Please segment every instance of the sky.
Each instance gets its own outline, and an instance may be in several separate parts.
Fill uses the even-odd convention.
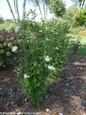
[[[7,3],[6,0],[0,0],[0,15],[5,19],[12,19],[12,15],[11,14]],[[20,17],[22,16],[22,1],[24,0],[18,0],[19,9]],[[29,9],[34,9],[34,6],[28,3],[27,3],[26,7],[26,11],[29,11]],[[72,5],[72,4],[71,0],[62,0],[66,2],[66,7],[68,7]],[[36,19],[38,21],[39,21],[41,17],[39,12],[38,8],[36,8],[37,14],[38,15]],[[9,0],[13,9],[14,12],[14,9],[13,0]],[[53,15],[49,13],[48,12],[48,17],[47,15],[48,19],[52,18]]]

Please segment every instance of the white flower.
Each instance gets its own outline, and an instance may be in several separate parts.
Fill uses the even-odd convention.
[[[30,76],[26,74],[25,73],[24,78],[29,78]]]
[[[55,48],[58,49],[58,47]]]
[[[59,113],[59,115],[63,115],[63,113]]]
[[[29,40],[26,41],[29,42]]]
[[[66,83],[67,86],[70,84]]]
[[[15,52],[16,51],[18,47],[17,46],[13,46],[15,47],[12,47],[12,52]]]
[[[46,38],[46,41],[50,41],[50,39]]]
[[[49,110],[47,107],[46,109],[47,113]]]
[[[49,66],[47,67],[51,70],[55,70],[55,68],[51,66]]]
[[[68,45],[72,44],[70,43],[69,41]]]
[[[18,111],[17,115],[21,115],[23,113],[19,112]]]
[[[26,97],[25,100],[26,101],[27,101]]]
[[[42,30],[39,30],[39,32],[42,32]]]
[[[49,56],[46,56],[45,61],[48,62],[50,61]]]
[[[20,27],[21,26],[16,26],[15,30],[18,31]]]

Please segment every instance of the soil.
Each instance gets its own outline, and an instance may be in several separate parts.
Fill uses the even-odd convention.
[[[28,115],[86,115],[86,56],[84,56],[80,54],[73,55],[71,52],[69,55],[68,62],[70,63],[65,67],[63,68],[61,73],[60,73],[59,77],[55,78],[56,79],[51,79],[52,81],[52,85],[49,86],[44,97],[44,101],[39,104],[40,105],[35,106],[30,103],[29,100],[26,100],[26,95],[21,88],[21,86],[16,80],[16,74],[14,73],[12,68],[11,68],[8,70],[0,70],[0,114],[2,114],[2,112],[6,112],[5,115],[7,114],[10,115],[14,114],[23,115],[23,114]]]

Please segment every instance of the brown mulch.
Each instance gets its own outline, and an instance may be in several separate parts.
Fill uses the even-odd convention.
[[[24,114],[30,115],[37,115],[35,114],[42,115],[86,115],[86,56],[84,56],[80,54],[74,55],[72,53],[70,54],[69,55],[69,65],[65,67],[64,68],[58,78],[52,79],[52,85],[50,85],[44,97],[44,101],[38,105],[37,106],[33,106],[29,101],[29,100],[25,101],[26,96],[24,92],[22,91],[21,86],[16,80],[16,75],[13,71],[13,69],[5,70],[0,70],[0,112],[15,112],[20,115],[22,114],[19,112],[29,112]],[[12,114],[13,113],[9,114],[12,115]],[[23,114],[25,113],[22,113]]]

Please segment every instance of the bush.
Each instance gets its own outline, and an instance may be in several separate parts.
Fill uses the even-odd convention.
[[[68,43],[69,41],[67,37],[66,36],[67,28],[65,23],[61,21],[55,21],[46,23],[43,21],[42,23],[38,24],[32,21],[29,21],[30,26],[25,26],[29,23],[27,21],[23,20],[24,22],[19,23],[21,24],[20,27],[19,32],[22,32],[24,40],[23,38],[22,40],[20,53],[21,55],[19,58],[19,66],[17,67],[16,68],[15,72],[17,72],[17,80],[22,84],[22,88],[24,89],[27,94],[27,98],[29,98],[32,103],[33,104],[37,104],[43,100],[42,95],[45,94],[48,84],[51,83],[50,78],[51,77],[55,77],[59,73],[66,62],[67,61],[68,47]],[[29,31],[28,33],[28,29],[30,29]],[[31,26],[32,25],[32,28]],[[32,37],[29,37],[30,36]]]
[[[7,31],[4,29],[1,31],[0,32],[0,68],[7,68],[11,61],[11,58],[13,57],[15,50],[16,52],[17,46],[16,48],[17,42],[16,40],[17,36],[17,35]]]
[[[68,7],[64,15],[63,14],[63,19],[66,19],[70,24],[70,26],[73,26],[74,25],[75,17],[78,11],[78,7],[74,5],[73,5],[69,7]]]
[[[75,18],[75,26],[81,26],[85,25],[86,27],[86,9],[80,9],[79,12],[78,12],[76,17]]]
[[[8,31],[10,31],[12,27],[16,27],[17,24],[12,22],[6,21],[2,24],[0,24],[0,30],[4,29],[4,28]]]
[[[84,31],[80,31],[79,30],[78,35],[85,36],[86,36],[86,30],[82,30]]]
[[[84,31],[86,31],[86,27],[84,26],[80,26],[78,27],[71,27],[70,29],[70,33],[76,35],[81,35],[79,34],[84,35],[85,35]]]
[[[75,55],[80,48],[81,46],[80,40],[81,42],[81,37],[80,36],[76,38],[78,39],[76,40],[71,40],[70,45],[69,43],[70,47],[71,51],[72,50]]]
[[[0,24],[4,23],[3,17],[0,16]]]

